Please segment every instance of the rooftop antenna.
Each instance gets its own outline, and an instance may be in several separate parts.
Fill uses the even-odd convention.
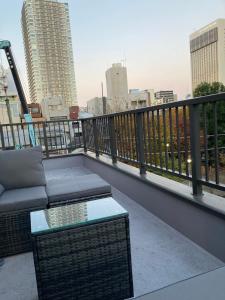
[[[124,56],[122,60],[121,60],[123,67],[126,67],[126,62],[127,62],[125,53],[123,56]]]
[[[102,99],[103,111],[103,115],[106,114],[106,97],[104,97],[104,93],[103,82],[101,82],[101,87]]]

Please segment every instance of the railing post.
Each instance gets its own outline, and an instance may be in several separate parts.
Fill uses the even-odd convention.
[[[99,152],[98,137],[96,122],[96,120],[94,117],[93,122],[93,127],[94,141],[94,145],[95,149],[96,157],[99,157]]]
[[[143,114],[141,113],[137,113],[136,116],[136,132],[137,150],[137,156],[140,167],[140,174],[142,175],[146,174],[145,160],[144,155],[144,149],[143,132]]]
[[[43,131],[44,137],[43,135],[45,148],[46,156],[48,159],[49,157],[49,152],[48,145],[48,141],[46,129],[46,122],[43,122]]]
[[[190,107],[190,135],[191,149],[192,171],[192,181],[193,195],[197,197],[201,198],[202,194],[202,185],[198,182],[201,178],[201,163],[200,142],[200,105],[198,104],[192,104]]]
[[[81,121],[82,127],[82,134],[83,140],[84,152],[87,153],[87,149],[86,138],[85,126],[84,125],[85,121],[83,120]]]
[[[109,120],[109,126],[110,142],[110,146],[112,161],[115,164],[117,161],[117,150],[116,139],[115,130],[114,117],[112,116],[110,116],[108,120]]]
[[[4,136],[3,127],[0,123],[0,135],[1,139],[2,149],[3,151],[5,149],[5,145]]]

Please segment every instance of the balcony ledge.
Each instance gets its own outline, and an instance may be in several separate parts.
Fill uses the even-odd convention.
[[[115,165],[110,158],[105,155],[102,155],[98,157],[92,152],[88,151],[88,152],[79,151],[78,155],[83,155],[91,159],[97,160],[97,161],[113,168],[145,183],[165,191],[175,196],[179,196],[181,200],[189,201],[188,202],[219,214],[225,217],[225,199],[219,196],[206,192],[204,192],[202,198],[196,197],[192,194],[192,188],[176,181],[171,179],[148,172],[146,172],[146,175],[141,175],[138,168],[134,167],[118,161]]]

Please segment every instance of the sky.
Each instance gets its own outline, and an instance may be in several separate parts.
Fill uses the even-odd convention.
[[[225,0],[154,0],[68,0],[69,5],[77,88],[79,106],[85,106],[87,100],[101,95],[101,82],[103,82],[106,95],[105,78],[105,71],[112,63],[121,62],[126,64],[128,75],[128,86],[130,90],[134,88],[159,90],[172,89],[178,94],[178,99],[182,99],[191,92],[191,79],[189,45],[189,35],[196,30],[219,18],[225,18]],[[14,53],[22,81],[27,92],[26,70],[21,27],[21,11],[23,0],[0,0],[0,39],[6,39],[11,41]],[[2,52],[0,59],[5,63]]]

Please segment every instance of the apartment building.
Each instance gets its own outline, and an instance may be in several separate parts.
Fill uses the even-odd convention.
[[[40,103],[43,99],[51,97],[61,97],[68,107],[77,105],[76,87],[73,56],[68,4],[60,2],[56,0],[26,0],[23,5],[22,12],[22,24],[26,61],[29,85],[30,97],[32,102]]]
[[[190,35],[190,52],[191,60],[192,82],[192,90],[194,91],[197,86],[202,82],[206,82],[211,83],[215,81],[219,81],[225,84],[225,19],[217,19],[217,20],[196,31]]]

